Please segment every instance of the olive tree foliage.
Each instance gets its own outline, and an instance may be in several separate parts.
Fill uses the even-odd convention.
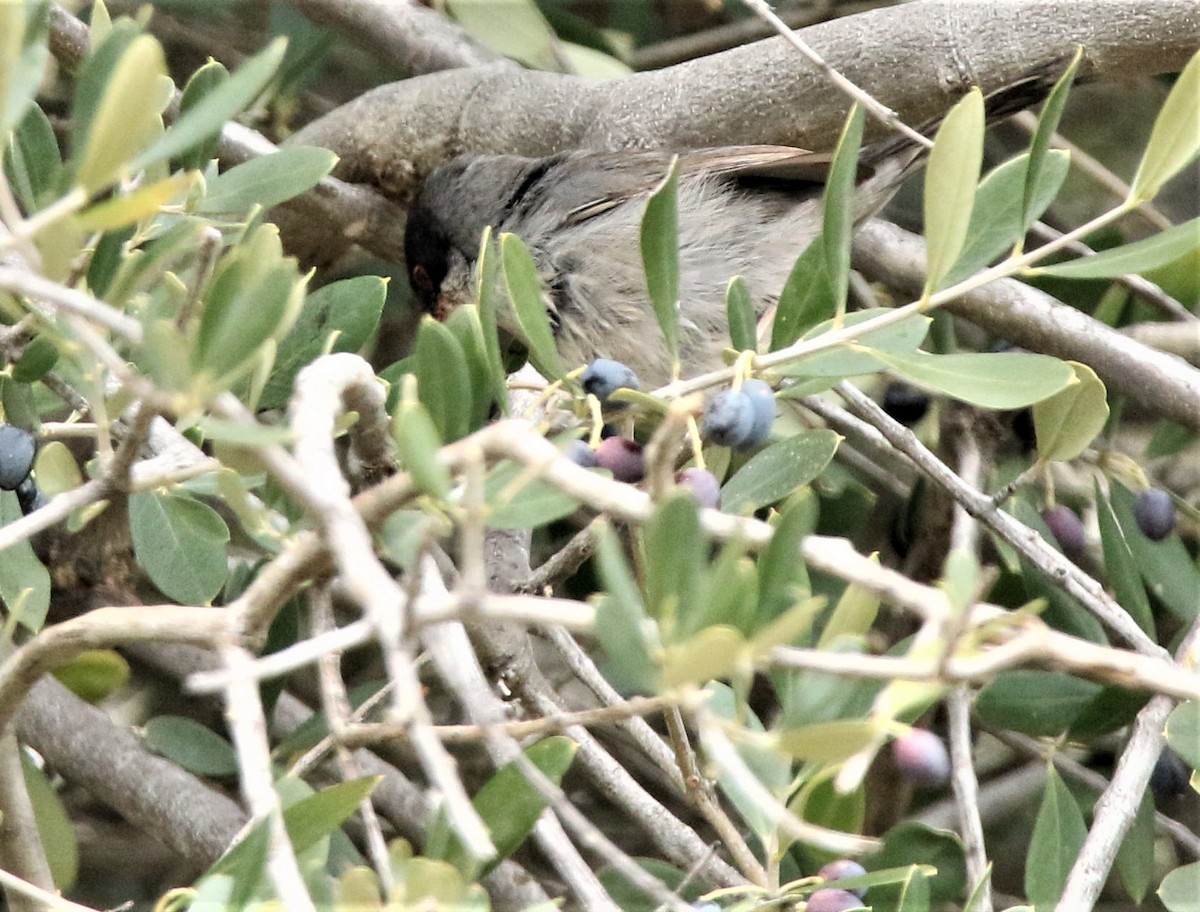
[[[569,2],[454,0],[441,9],[372,3],[226,4],[206,22],[92,5],[86,22],[43,0],[0,0],[0,406],[0,593],[6,626],[0,673],[0,880],[11,908],[81,908],[151,900],[161,909],[688,909],[823,908],[833,859],[861,861],[839,882],[874,910],[1092,909],[1107,879],[1112,895],[1182,912],[1200,895],[1195,769],[1200,762],[1196,436],[1200,423],[1195,159],[1200,146],[1200,13],[1191,2],[908,4],[841,18],[797,33],[646,73],[629,64],[753,37],[750,17],[669,41],[636,18],[583,19]],[[744,282],[729,276],[727,366],[652,389],[599,390],[557,352],[534,255],[516,235],[484,235],[471,300],[441,321],[392,319],[406,295],[358,250],[397,260],[406,208],[423,174],[459,150],[547,154],[567,147],[676,149],[731,143],[794,143],[833,150],[819,238],[797,260],[768,325],[758,326]],[[921,234],[850,217],[860,147],[887,133],[881,103],[912,124],[941,117],[922,176]],[[1156,99],[1124,180],[1060,139],[1082,81],[1103,82],[1140,75]],[[647,286],[668,350],[680,319],[676,177],[669,172],[647,202],[640,230]],[[985,94],[1033,71],[1051,74],[1045,102],[1016,153],[985,157]],[[336,61],[379,82],[360,49],[411,77],[373,89],[305,125]],[[262,37],[227,60],[188,64],[198,34],[258,17]],[[717,434],[710,403],[753,394],[766,419],[751,433]],[[87,839],[116,812],[123,863],[98,859]],[[1064,197],[1084,197],[1086,214],[1062,218]]]

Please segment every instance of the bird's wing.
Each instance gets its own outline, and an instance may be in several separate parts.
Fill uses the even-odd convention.
[[[750,185],[767,185],[780,190],[809,188],[825,183],[832,161],[832,152],[817,153],[793,147],[770,145],[741,145],[688,150],[678,155],[680,177],[684,179],[707,176]],[[567,213],[563,225],[576,224],[604,213],[630,200],[647,196],[655,190],[666,177],[674,156],[666,152],[625,152],[621,153],[576,153],[578,157],[603,156],[603,167],[589,169],[589,187],[575,185],[570,192],[581,195],[572,206],[562,208]],[[860,179],[871,174],[871,168],[860,166]]]

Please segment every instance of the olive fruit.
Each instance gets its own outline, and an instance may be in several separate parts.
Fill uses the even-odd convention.
[[[614,478],[619,481],[633,483],[641,480],[645,473],[645,459],[642,446],[635,441],[621,436],[614,436],[603,439],[595,452],[596,465],[611,472]]]
[[[594,396],[603,403],[617,390],[623,388],[636,390],[640,388],[638,378],[633,370],[621,362],[609,359],[599,358],[592,362],[580,377],[581,384],[586,392]]]
[[[941,738],[926,730],[914,728],[904,735],[895,739],[892,744],[893,756],[898,770],[903,777],[915,785],[923,787],[936,787],[944,785],[949,779],[951,765],[947,749]]]
[[[1176,510],[1169,492],[1159,488],[1152,488],[1142,493],[1137,499],[1134,506],[1134,517],[1138,527],[1146,537],[1154,541],[1159,541],[1165,538],[1174,530],[1176,523]]]

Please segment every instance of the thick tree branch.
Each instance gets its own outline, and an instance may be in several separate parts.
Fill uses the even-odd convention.
[[[600,84],[557,74],[490,67],[441,73],[380,87],[308,126],[295,141],[329,147],[342,155],[339,176],[375,183],[403,197],[412,191],[416,179],[449,155],[464,151],[543,155],[566,148],[691,147],[726,143],[779,143],[811,148],[830,147],[848,107],[846,99],[828,85],[823,76],[781,39],[770,39],[662,70]],[[1086,15],[1066,0],[993,0],[964,4],[950,0],[925,0],[823,23],[802,31],[803,37],[837,69],[914,124],[938,115],[971,84],[989,91],[1069,55],[1078,44],[1086,47],[1085,75],[1126,77],[1177,70],[1200,45],[1200,9],[1190,0],[1117,0],[1088,6]]]

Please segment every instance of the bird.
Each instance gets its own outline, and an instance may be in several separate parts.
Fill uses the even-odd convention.
[[[655,387],[673,379],[673,364],[646,287],[640,244],[640,226],[646,204],[677,158],[679,274],[678,336],[680,373],[685,378],[720,366],[729,341],[724,294],[732,276],[744,278],[760,317],[777,300],[795,261],[821,231],[823,191],[833,154],[777,145],[734,145],[684,150],[570,150],[538,158],[504,154],[462,155],[431,171],[410,209],[404,248],[413,297],[423,311],[443,320],[455,306],[471,300],[473,277],[484,228],[517,235],[530,249],[545,291],[545,303],[560,358],[567,365],[585,365],[602,356],[630,366],[645,386]],[[853,200],[855,223],[877,214],[923,157],[924,148],[901,134],[862,148]],[[1016,110],[1045,94],[1047,78],[1039,73],[989,96],[989,116]],[[501,311],[496,320],[504,333],[521,338],[514,314]]]

